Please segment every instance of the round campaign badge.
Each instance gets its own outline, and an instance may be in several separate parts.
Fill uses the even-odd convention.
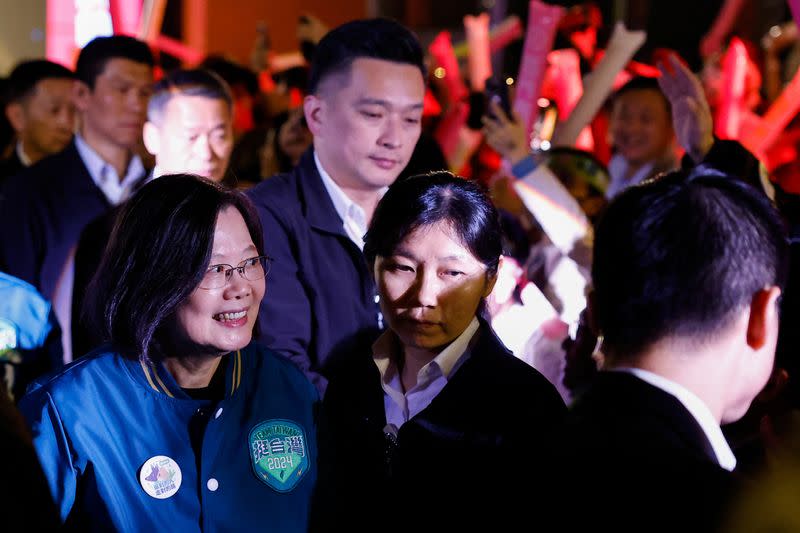
[[[182,480],[181,470],[176,462],[168,456],[158,455],[147,460],[142,466],[139,473],[139,480],[142,487],[146,493],[152,497],[159,499],[165,499],[171,497],[179,490]]]

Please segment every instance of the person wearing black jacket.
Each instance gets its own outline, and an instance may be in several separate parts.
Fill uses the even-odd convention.
[[[350,353],[367,350],[382,328],[375,299],[375,288],[362,253],[364,233],[380,196],[408,164],[420,134],[425,87],[422,49],[416,37],[406,28],[385,18],[350,21],[326,34],[315,49],[304,106],[305,119],[313,136],[313,148],[306,151],[294,171],[268,179],[246,192],[257,207],[265,232],[265,249],[275,260],[271,275],[270,297],[260,309],[260,341],[293,361],[323,393],[338,360]]]
[[[538,372],[511,354],[481,315],[483,300],[493,288],[502,249],[497,212],[478,185],[443,171],[398,180],[390,188],[377,207],[365,240],[365,255],[372,268],[388,328],[366,353],[354,353],[331,379],[324,403],[324,420],[327,426],[328,457],[321,456],[318,529],[415,530],[474,529],[482,525],[514,524],[512,509],[501,510],[519,488],[530,483],[538,462],[547,460],[537,451],[545,436],[563,419],[566,409],[554,387]]]
[[[763,192],[740,180],[701,166],[689,171],[676,171],[626,191],[613,200],[599,222],[596,233],[592,272],[594,292],[590,297],[593,326],[603,338],[604,367],[572,407],[568,421],[552,441],[553,471],[545,477],[570,496],[570,505],[582,513],[560,513],[556,521],[569,531],[589,526],[620,531],[689,529],[706,531],[718,526],[739,486],[733,472],[738,461],[719,425],[741,419],[772,374],[779,327],[779,297],[787,279],[788,249],[785,231],[777,209]]]

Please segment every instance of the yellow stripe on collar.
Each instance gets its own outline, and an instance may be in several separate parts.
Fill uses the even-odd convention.
[[[237,390],[241,383],[242,365],[242,359],[240,350],[237,350],[237,359],[238,363],[237,367],[236,388],[237,388]]]
[[[169,397],[174,398],[174,396],[165,385],[159,376],[157,370],[154,365],[151,364],[151,368],[155,377],[155,378],[159,385],[163,388],[163,392],[169,396]]]
[[[157,388],[150,375],[149,370],[146,364],[140,359],[139,361],[147,380],[150,385],[155,391],[160,392],[158,388]]]
[[[233,366],[231,370],[231,381],[230,394],[232,397],[232,395],[236,388],[236,379],[237,359],[233,357]]]

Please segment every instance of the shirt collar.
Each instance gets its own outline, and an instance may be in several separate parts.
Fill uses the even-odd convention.
[[[711,445],[720,466],[726,470],[733,471],[736,465],[736,458],[724,436],[718,423],[709,409],[702,400],[689,390],[677,383],[657,374],[639,368],[621,367],[610,370],[623,372],[631,374],[655,387],[660,389],[670,394],[680,401],[700,426]]]
[[[431,361],[419,370],[417,384],[421,384],[432,371],[437,370],[448,380],[453,372],[466,360],[467,350],[470,342],[479,328],[479,320],[474,317],[466,329]],[[380,373],[382,385],[385,389],[398,372],[396,358],[400,356],[401,347],[398,338],[391,329],[387,329],[375,342],[372,348],[374,361]]]
[[[145,169],[140,157],[134,154],[129,163],[124,178],[120,181],[116,170],[101,157],[82,137],[79,132],[74,135],[76,148],[93,181],[104,194],[111,204],[117,205],[126,200],[144,175]]]
[[[609,162],[608,169],[611,179],[606,194],[609,199],[628,187],[640,183],[650,174],[655,166],[655,161],[642,165],[639,170],[630,177],[630,179],[625,179],[629,165],[627,160],[619,154],[615,154]]]
[[[323,167],[316,152],[314,152],[314,162],[325,187],[334,205],[335,210],[342,220],[346,219],[352,206],[360,209],[344,192],[335,181],[334,181]]]
[[[363,250],[363,237],[366,233],[369,221],[366,218],[366,214],[361,207],[350,199],[347,195],[326,171],[322,165],[315,150],[313,154],[315,165],[324,185],[337,213],[343,222],[343,227],[347,235]],[[379,192],[379,197],[382,197],[389,188],[384,186]]]
[[[25,152],[24,149],[22,140],[20,139],[16,145],[16,152],[17,156],[24,167],[31,166],[32,162]]]

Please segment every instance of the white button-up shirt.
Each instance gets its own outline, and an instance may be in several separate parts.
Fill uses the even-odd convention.
[[[80,134],[75,134],[75,141],[76,148],[93,181],[101,190],[112,205],[119,205],[129,197],[135,187],[145,175],[145,168],[139,156],[134,155],[131,159],[122,181],[113,166],[109,164],[93,149],[87,144]]]
[[[75,138],[76,148],[93,181],[103,193],[111,205],[118,205],[129,197],[138,183],[145,176],[145,170],[141,159],[135,154],[132,158],[122,182],[113,166],[104,161],[96,151],[92,149],[80,135],[76,133]],[[71,319],[74,278],[75,255],[77,246],[77,242],[70,250],[56,285],[52,299],[54,312],[58,318],[62,333],[63,362],[68,363],[73,359],[73,355],[71,351]]]
[[[314,154],[314,160],[318,171],[325,187],[337,213],[343,221],[343,228],[347,236],[363,251],[364,243],[363,238],[367,231],[369,222],[363,209],[349,198],[341,188],[330,176],[322,166],[315,151]],[[379,192],[379,197],[383,196],[389,187],[384,187]]]
[[[402,355],[398,340],[391,330],[384,332],[373,345],[373,359],[380,372],[381,383],[384,393],[384,404],[387,424],[392,424],[398,428],[428,406],[446,385],[450,377],[469,357],[468,345],[479,328],[478,318],[474,318],[462,334],[454,340],[433,359],[418,371],[416,385],[408,391],[404,391],[398,366],[396,360]]]

